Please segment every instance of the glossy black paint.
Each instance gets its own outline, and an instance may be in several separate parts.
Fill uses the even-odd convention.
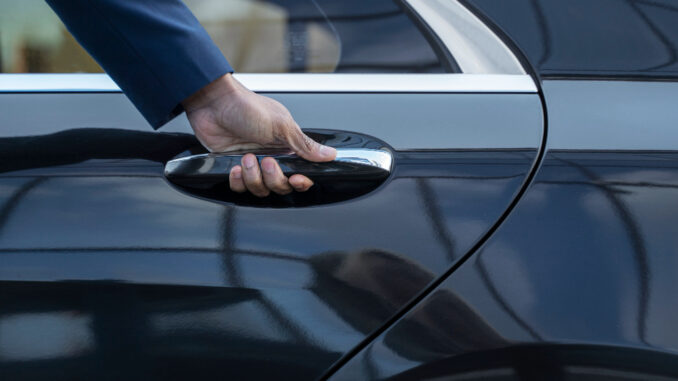
[[[678,152],[606,151],[551,151],[530,188],[513,212],[486,244],[422,302],[365,349],[337,374],[335,379],[421,379],[425,377],[460,375],[471,370],[478,371],[478,378],[499,367],[507,367],[518,380],[526,366],[520,356],[511,357],[511,353],[524,351],[524,345],[539,345],[541,355],[534,354],[530,367],[536,374],[564,376],[572,364],[555,352],[566,351],[574,344],[588,351],[590,366],[621,370],[633,369],[641,375],[630,379],[645,379],[658,373],[678,378],[678,335],[674,329],[678,316],[678,300],[675,283],[678,266]],[[475,356],[475,363],[462,364]],[[633,351],[645,350],[637,357]]]
[[[163,162],[182,153],[196,151],[194,138],[181,134],[148,133],[120,130],[66,130],[52,135],[2,139],[0,155],[4,164],[0,182],[0,379],[53,379],[145,379],[149,377],[202,378],[263,378],[314,379],[381,325],[417,293],[465,254],[486,232],[513,199],[535,159],[536,149],[492,150],[398,151],[392,176],[377,190],[357,198],[329,205],[286,209],[258,208],[209,201],[175,190],[163,176]],[[115,140],[118,149],[105,148]]]
[[[678,119],[678,110],[675,106],[678,95],[678,82],[611,81],[552,80],[542,82],[549,114],[548,148],[553,149],[582,150],[669,151],[678,149],[678,129],[675,124]]]
[[[543,134],[542,104],[538,94],[463,93],[265,93],[285,105],[304,129],[314,128],[356,132],[381,139],[396,150],[499,149],[537,148]],[[63,133],[77,127],[108,129],[115,125],[121,129],[150,133],[149,125],[122,93],[34,93],[12,94],[0,92],[0,104],[2,111],[0,137],[27,137]],[[171,133],[193,134],[184,113],[162,128],[165,138],[158,137],[165,145]],[[104,152],[116,151],[117,146],[97,139],[93,129],[87,139],[71,135],[70,148],[79,151],[88,149],[84,143],[94,138]],[[141,152],[137,155],[145,155],[145,151],[152,151],[163,156],[178,153],[174,148],[155,147],[146,134],[145,147],[137,147]],[[58,147],[46,147],[51,153],[58,152]],[[65,156],[71,156],[70,149],[63,152]],[[127,140],[126,146],[136,144]],[[91,155],[98,157],[95,150]]]
[[[497,25],[524,52],[531,64],[543,78],[564,77],[637,78],[678,79],[678,4],[672,0],[630,0],[626,1],[612,0],[464,0],[479,14]]]
[[[468,379],[638,379],[678,379],[678,338],[673,327],[678,315],[675,281],[678,256],[678,216],[678,148],[671,138],[675,107],[670,101],[677,90],[676,83],[580,81],[549,80],[542,83],[547,109],[548,123],[547,150],[533,181],[514,209],[478,251],[459,262],[449,276],[440,278],[415,307],[398,312],[395,323],[379,331],[379,336],[354,356],[346,357],[346,366],[330,374],[332,379],[430,379],[453,376]]]

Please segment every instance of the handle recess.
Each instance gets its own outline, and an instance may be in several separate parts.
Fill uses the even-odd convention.
[[[392,153],[386,148],[379,149],[359,148],[337,148],[337,158],[330,162],[317,163],[308,161],[289,151],[276,150],[242,151],[236,152],[200,154],[167,161],[164,172],[166,177],[171,181],[180,185],[204,187],[228,181],[228,176],[233,166],[240,165],[242,156],[248,152],[254,153],[259,162],[265,157],[272,157],[277,160],[283,172],[287,177],[296,174],[302,174],[314,181],[339,182],[384,180],[390,174],[393,161]]]

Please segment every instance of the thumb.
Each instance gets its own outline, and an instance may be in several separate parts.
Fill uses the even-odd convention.
[[[337,153],[335,148],[323,145],[315,141],[302,132],[298,126],[294,127],[292,132],[288,135],[289,137],[288,145],[294,150],[296,154],[307,160],[317,162],[324,162],[334,160]]]

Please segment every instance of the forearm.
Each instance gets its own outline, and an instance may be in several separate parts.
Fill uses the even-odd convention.
[[[225,58],[187,7],[179,0],[46,0],[62,20],[73,35],[115,81],[154,128],[160,127],[182,111],[181,102],[205,86],[232,70]]]

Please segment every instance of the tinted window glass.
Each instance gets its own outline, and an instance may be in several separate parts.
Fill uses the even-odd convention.
[[[398,0],[185,0],[237,71],[242,72],[443,72],[447,66]],[[101,72],[100,68],[77,43],[43,0],[1,0],[0,5],[0,72]]]

